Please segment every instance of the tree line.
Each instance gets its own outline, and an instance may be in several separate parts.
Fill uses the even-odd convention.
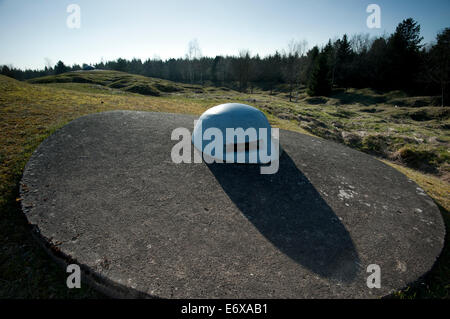
[[[306,41],[291,41],[287,48],[265,57],[253,55],[247,50],[241,50],[237,56],[202,57],[197,40],[190,41],[185,57],[162,60],[158,58],[144,60],[138,59],[127,60],[122,58],[112,61],[96,63],[92,67],[99,69],[114,70],[180,82],[230,87],[242,91],[252,91],[256,87],[267,90],[281,89],[288,92],[291,100],[299,88],[306,87],[310,96],[328,96],[334,87],[353,87],[357,88],[368,87],[380,90],[401,90],[414,95],[441,95],[442,105],[448,105],[449,100],[450,50],[450,28],[445,29],[437,34],[434,44],[424,45],[420,32],[420,25],[410,17],[400,22],[394,33],[380,37],[371,38],[366,34],[357,34],[350,37],[346,35],[334,40],[330,39],[325,46],[308,49]],[[44,70],[22,70],[5,65],[0,68],[2,74],[21,80],[42,76],[91,68],[87,64],[67,66],[60,60],[54,67],[47,66]]]

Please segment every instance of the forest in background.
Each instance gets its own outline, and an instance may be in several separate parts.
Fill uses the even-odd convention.
[[[290,101],[295,95],[296,90],[306,87],[310,96],[328,96],[334,87],[346,88],[350,87],[359,88],[367,87],[383,91],[402,90],[411,95],[429,95],[440,96],[441,105],[449,105],[450,45],[450,28],[445,29],[437,34],[435,42],[424,46],[420,32],[421,26],[411,18],[400,22],[394,33],[373,39],[367,34],[358,34],[351,36],[344,35],[340,38],[332,40],[322,47],[315,46],[309,49],[306,41],[291,41],[285,49],[264,57],[253,55],[247,50],[241,50],[237,56],[202,57],[200,47],[197,41],[193,40],[189,43],[186,56],[182,58],[162,60],[158,58],[144,60],[138,59],[127,60],[122,58],[112,61],[102,62],[91,65],[86,64],[67,66],[61,60],[54,66],[48,66],[41,70],[23,70],[6,65],[0,66],[0,74],[21,80],[73,71],[92,69],[100,69],[120,71],[179,82],[229,87],[244,92],[248,91],[252,92],[255,87],[268,91],[281,90],[289,93]]]

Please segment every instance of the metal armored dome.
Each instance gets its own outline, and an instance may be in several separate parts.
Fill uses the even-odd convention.
[[[264,113],[253,107],[245,104],[233,103],[227,103],[210,108],[201,115],[195,126],[192,138],[192,142],[197,149],[202,152],[204,157],[209,157],[218,162],[253,163],[268,163],[278,158],[278,152],[274,152],[273,144],[274,140],[271,127]],[[222,151],[206,146],[215,138],[221,138]],[[209,132],[215,132],[220,134],[213,133],[214,137],[207,133],[210,128]],[[248,134],[253,130],[256,134]],[[235,134],[228,134],[234,130]],[[245,134],[237,134],[245,131]],[[215,135],[222,135],[218,137]]]

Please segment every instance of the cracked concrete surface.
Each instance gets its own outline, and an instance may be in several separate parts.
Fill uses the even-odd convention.
[[[147,112],[113,111],[84,116],[73,121],[56,132],[39,146],[26,166],[21,184],[22,208],[44,246],[53,252],[58,251],[56,258],[66,263],[77,262],[93,283],[112,296],[124,297],[203,298],[372,298],[384,296],[413,282],[430,270],[443,246],[445,230],[439,210],[430,198],[412,182],[396,170],[369,156],[336,143],[280,129],[280,143],[284,150],[278,174],[261,176],[258,165],[216,164],[173,164],[170,157],[172,145],[171,132],[175,127],[185,127],[192,131],[194,116]],[[366,285],[368,264],[378,264],[381,268],[381,289],[369,289]]]

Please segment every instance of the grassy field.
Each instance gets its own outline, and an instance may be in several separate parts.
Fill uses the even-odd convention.
[[[267,115],[272,125],[337,141],[376,156],[417,182],[439,205],[448,229],[450,225],[450,185],[449,146],[450,108],[436,107],[434,97],[408,97],[401,92],[378,93],[368,89],[360,90],[335,90],[331,97],[310,98],[300,89],[291,103],[281,87],[272,94],[256,89],[252,94],[241,93],[225,88],[183,84],[112,71],[84,71],[33,79],[27,83],[0,76],[0,285],[0,298],[82,298],[103,296],[87,287],[77,290],[68,290],[65,285],[66,274],[43,251],[31,237],[28,226],[20,208],[18,186],[24,166],[34,150],[47,136],[68,122],[80,116],[96,112],[118,109],[171,112],[176,113],[200,114],[209,107],[226,102],[242,102],[258,107]],[[450,294],[450,246],[448,236],[444,250],[439,260],[423,282],[393,294],[394,298],[448,298]]]

